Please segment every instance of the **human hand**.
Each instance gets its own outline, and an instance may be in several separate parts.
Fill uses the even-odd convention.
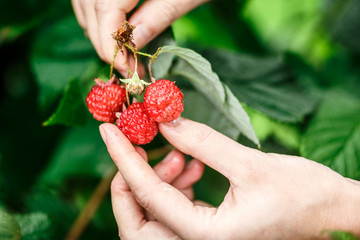
[[[113,209],[116,220],[119,226],[119,233],[122,240],[124,237],[130,239],[146,239],[150,238],[165,239],[174,235],[171,231],[156,220],[149,212],[145,211],[137,202],[126,182],[118,171],[112,182],[111,190]],[[169,184],[177,189],[191,201],[194,201],[194,195],[192,185],[201,178],[205,166],[199,161],[194,159],[185,165],[185,155],[176,150],[173,150],[158,164],[154,167],[154,171],[163,182]],[[147,162],[147,156],[145,151],[140,147],[135,147],[135,151]],[[135,232],[129,232],[128,229],[135,229],[141,229],[141,231]],[[205,204],[198,201],[194,203],[205,205]]]
[[[96,51],[101,59],[106,62],[111,63],[113,56],[116,44],[111,35],[120,27],[122,22],[126,19],[126,15],[135,8],[140,0],[72,0],[73,8],[79,24],[83,28],[90,39]],[[143,47],[177,19],[199,5],[208,0],[147,0],[129,17],[129,23],[136,26],[134,33],[134,42],[139,50]],[[124,51],[124,56],[118,54],[115,61],[115,68],[125,77],[127,73],[127,62],[131,67],[135,64],[133,58],[128,58]]]
[[[185,239],[315,239],[326,238],[323,230],[341,230],[360,235],[360,218],[358,214],[360,197],[360,185],[355,181],[346,179],[328,168],[315,162],[303,158],[277,154],[269,154],[243,146],[202,124],[180,118],[175,124],[160,124],[159,128],[164,137],[181,152],[188,154],[216,170],[229,179],[230,188],[219,208],[213,208],[194,205],[181,191],[163,181],[142,158],[122,133],[113,124],[104,124],[99,128],[112,158],[118,167],[120,173],[132,191],[121,192],[114,181],[112,192],[119,199],[123,199],[123,205],[113,201],[115,215],[128,219],[132,215],[138,215],[132,221],[117,219],[121,236],[125,239],[136,239],[143,235],[147,239],[167,239],[179,237]],[[140,205],[152,214],[157,221],[148,221],[142,217]],[[168,233],[159,237],[150,233],[158,231]],[[124,202],[132,196],[131,204]]]

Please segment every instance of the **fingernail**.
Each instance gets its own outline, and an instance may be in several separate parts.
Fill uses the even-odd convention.
[[[170,122],[167,122],[163,123],[165,126],[170,127],[175,127],[180,124],[183,120],[185,118],[180,117]]]
[[[133,32],[134,39],[135,45],[141,48],[143,46],[148,42],[151,40],[151,33],[148,28],[144,25],[142,24],[138,24],[140,25],[137,25]]]
[[[101,124],[99,128],[100,134],[101,136],[105,144],[106,144],[106,133],[104,132],[106,132],[103,128]]]
[[[170,161],[173,157],[176,151],[177,150],[172,150],[172,151],[168,153],[166,157],[162,160],[162,163],[165,163]]]

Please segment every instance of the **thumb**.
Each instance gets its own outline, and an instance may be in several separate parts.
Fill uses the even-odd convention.
[[[134,32],[134,41],[136,45],[139,49],[145,46],[149,42],[163,31],[174,22],[174,21],[194,8],[207,1],[208,0],[155,0],[144,2],[138,10],[133,14],[129,20],[130,24],[137,26]]]

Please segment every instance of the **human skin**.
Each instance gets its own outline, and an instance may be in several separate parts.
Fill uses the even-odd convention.
[[[112,38],[111,34],[115,32],[120,27],[122,22],[126,19],[126,15],[135,8],[139,1],[137,0],[72,0],[73,8],[79,24],[84,30],[86,35],[89,37],[96,51],[101,59],[108,63],[112,62],[114,52],[116,43]],[[202,3],[206,2],[206,0],[147,0],[133,13],[128,20],[130,24],[135,25],[134,36],[134,42],[139,50],[154,38],[169,26],[177,19]],[[123,55],[117,53],[114,66],[123,76],[127,75],[128,64],[133,70],[134,62],[133,57],[127,57],[126,50]],[[140,76],[145,71],[142,65],[138,69]]]
[[[242,145],[206,126],[180,117],[175,123],[159,125],[160,132],[178,151],[175,155],[176,159],[182,158],[180,152],[191,155],[195,159],[196,167],[190,167],[192,174],[187,174],[182,170],[183,160],[174,161],[174,156],[170,156],[161,169],[162,173],[151,168],[144,159],[146,155],[139,147],[135,149],[115,125],[105,123],[100,126],[100,131],[109,152],[119,171],[113,181],[111,189],[114,214],[119,227],[119,234],[122,239],[284,239],[326,239],[330,237],[323,231],[330,230],[338,230],[351,232],[360,237],[360,217],[359,213],[360,193],[359,182],[345,178],[328,168],[313,161],[299,157],[262,152]],[[202,174],[202,168],[198,160],[225,176],[230,182],[229,190],[220,206],[216,207],[205,206],[192,201],[191,186]],[[164,171],[168,174],[165,180]]]

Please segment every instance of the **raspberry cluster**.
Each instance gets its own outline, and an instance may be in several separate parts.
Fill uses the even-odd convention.
[[[183,94],[174,82],[164,79],[156,81],[148,86],[145,91],[143,103],[135,102],[125,108],[125,104],[127,103],[126,88],[125,84],[118,85],[120,83],[113,78],[106,83],[98,79],[95,80],[97,84],[90,91],[86,99],[87,105],[94,118],[99,121],[115,123],[123,133],[133,144],[140,145],[150,143],[158,132],[158,123],[172,121],[178,118],[183,110],[184,105],[182,101],[183,99]]]

